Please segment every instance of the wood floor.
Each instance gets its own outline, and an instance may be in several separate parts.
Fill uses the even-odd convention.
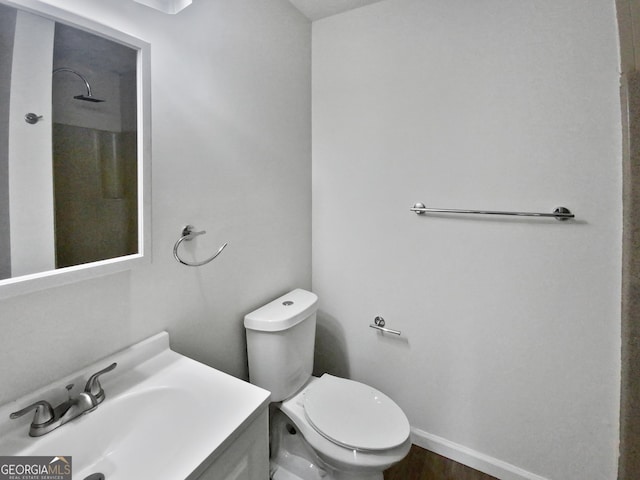
[[[482,473],[417,446],[413,445],[409,453],[405,459],[396,465],[384,472],[384,480],[497,480],[495,477]]]

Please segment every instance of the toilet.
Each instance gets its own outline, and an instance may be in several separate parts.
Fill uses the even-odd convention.
[[[326,374],[319,377],[312,377],[318,297],[314,293],[297,288],[245,316],[244,325],[246,330],[250,382],[270,391],[272,404],[270,413],[271,480],[383,480],[383,471],[406,456],[410,448],[410,427],[407,417],[397,404],[383,393],[363,383]]]

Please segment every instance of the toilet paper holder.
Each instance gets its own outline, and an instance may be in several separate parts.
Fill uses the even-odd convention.
[[[370,328],[373,328],[381,331],[386,333],[390,333],[396,335],[401,335],[401,331],[387,328],[385,326],[386,323],[383,317],[377,315],[374,319],[374,324],[369,324]]]

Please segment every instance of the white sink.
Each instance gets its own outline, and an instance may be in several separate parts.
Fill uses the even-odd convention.
[[[94,473],[102,472],[107,480],[130,480],[135,478],[161,480],[196,478],[269,403],[270,393],[169,350],[169,335],[163,332],[40,390],[0,408],[0,456],[27,455],[72,456],[73,480],[81,480]],[[107,398],[95,410],[72,421],[41,437],[28,437],[31,414],[17,420],[9,420],[9,413],[40,399],[50,400],[53,388],[75,383],[74,392],[81,391],[88,376],[115,361],[119,363],[116,369],[100,377]]]

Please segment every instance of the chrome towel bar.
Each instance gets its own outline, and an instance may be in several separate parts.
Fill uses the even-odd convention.
[[[180,263],[187,266],[196,267],[204,265],[211,262],[213,260],[228,246],[228,242],[221,246],[215,254],[209,258],[203,261],[199,262],[188,262],[180,258],[178,254],[178,248],[183,241],[190,241],[196,236],[201,235],[206,233],[206,231],[198,231],[200,232],[193,231],[194,227],[191,225],[186,225],[181,232],[181,236],[175,244],[173,250],[173,254],[175,259]]]
[[[559,221],[564,221],[575,218],[575,215],[568,209],[564,207],[558,207],[551,213],[527,212],[498,211],[482,210],[445,209],[437,208],[428,208],[422,203],[416,203],[410,210],[419,215],[427,213],[465,214],[499,215],[508,216],[546,217],[553,218]]]

